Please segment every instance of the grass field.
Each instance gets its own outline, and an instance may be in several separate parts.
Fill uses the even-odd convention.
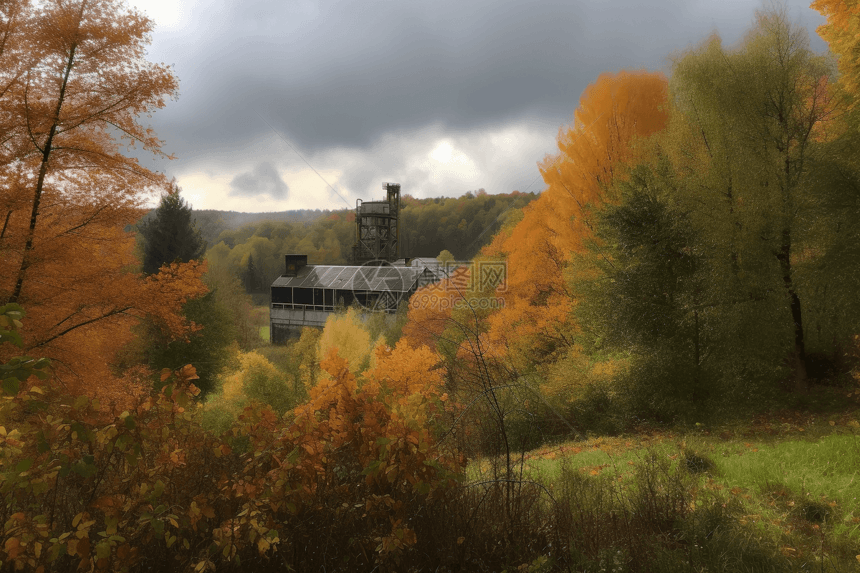
[[[675,506],[665,514],[672,517],[657,532],[671,550],[654,562],[654,571],[860,571],[860,413],[854,411],[828,417],[802,416],[759,422],[745,427],[703,428],[684,434],[667,433],[621,437],[603,437],[539,448],[517,456],[517,473],[525,480],[537,481],[560,500],[569,500],[583,520],[579,527],[596,527],[594,536],[615,537],[611,524],[618,520],[635,521],[642,512],[673,498]],[[492,460],[473,461],[468,479],[476,483],[493,479]],[[628,555],[631,549],[621,534],[613,551]],[[589,561],[585,571],[597,562]],[[684,561],[684,569],[674,568]]]
[[[255,306],[253,309],[251,314],[253,322],[258,328],[260,339],[268,343],[270,340],[269,311],[268,306]]]

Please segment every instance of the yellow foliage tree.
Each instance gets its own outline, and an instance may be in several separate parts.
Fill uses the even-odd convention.
[[[827,18],[827,22],[818,27],[817,32],[829,45],[831,51],[839,57],[840,82],[847,91],[856,96],[860,91],[860,0],[816,0],[811,3],[811,8],[815,9]]]
[[[220,392],[212,396],[205,405],[207,424],[215,429],[224,430],[236,419],[241,410],[253,401],[268,405],[278,414],[282,414],[296,405],[297,398],[291,385],[283,374],[268,359],[256,352],[239,352],[236,356],[235,369],[221,377]]]
[[[348,362],[350,371],[355,374],[364,369],[370,362],[373,349],[378,341],[373,341],[363,323],[359,312],[353,308],[349,308],[345,314],[334,314],[329,317],[324,327],[317,346],[317,357],[320,363],[328,356],[332,348],[336,348],[340,356]]]

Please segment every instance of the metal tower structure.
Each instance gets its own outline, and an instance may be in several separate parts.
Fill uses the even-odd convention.
[[[373,201],[363,202],[358,198],[356,205],[356,241],[353,247],[352,264],[361,265],[374,261],[384,261],[393,262],[399,258],[400,229],[399,224],[400,200],[400,184],[394,183],[384,183],[382,188],[386,190],[386,199],[382,201]]]

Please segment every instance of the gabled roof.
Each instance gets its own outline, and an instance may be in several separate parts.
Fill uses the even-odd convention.
[[[426,272],[431,273],[424,267],[370,266],[316,265],[307,265],[299,270],[296,277],[280,276],[271,286],[276,287],[318,288],[361,291],[398,292],[407,292],[413,290],[417,282]]]

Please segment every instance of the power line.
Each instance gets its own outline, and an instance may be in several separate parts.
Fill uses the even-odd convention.
[[[352,209],[352,205],[319,173],[298,151],[290,142],[286,139],[264,118],[259,114],[261,113],[255,111],[256,115],[285,143],[307,164],[309,168],[313,170],[322,181],[346,204],[348,209]]]

